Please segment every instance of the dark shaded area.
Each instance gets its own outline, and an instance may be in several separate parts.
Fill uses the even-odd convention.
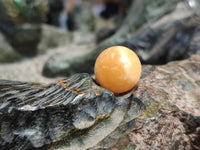
[[[97,38],[97,41],[95,42],[99,43],[113,35],[116,31],[116,29],[111,29],[104,28],[100,29],[96,34]]]
[[[47,14],[46,21],[44,21],[48,24],[55,25],[55,26],[59,26],[59,24],[58,20],[60,12],[63,8],[63,0],[55,0],[57,1],[53,0],[48,0],[48,9],[49,9]]]
[[[172,34],[174,34],[165,44],[161,45],[158,44],[162,43],[162,39],[160,39],[161,36],[165,34],[167,35],[169,31],[169,30],[164,31],[158,30],[160,29],[154,30],[150,28],[147,28],[143,30],[137,34],[133,38],[129,39],[119,45],[125,46],[135,51],[138,55],[140,59],[143,64],[158,64],[158,65],[167,63],[168,62],[175,60],[179,60],[184,59],[188,57],[190,43],[192,39],[197,27],[189,27],[181,29],[182,28],[177,26],[179,25],[174,25],[177,30]],[[146,59],[142,57],[142,53],[147,53],[146,55],[150,54],[153,56]],[[151,54],[151,51],[154,51],[153,54]],[[164,37],[163,40],[165,40]],[[172,30],[174,29],[169,29]],[[160,43],[157,42],[159,41]]]
[[[39,25],[30,25],[32,24],[26,25],[22,25],[18,26],[9,24],[4,24],[0,25],[0,30],[5,36],[8,41],[14,49],[22,55],[27,56],[35,56],[37,53],[37,47],[41,37],[41,26]]]
[[[180,116],[178,116],[180,120],[180,121],[184,123],[184,126],[186,130],[186,134],[190,135],[191,139],[191,141],[192,145],[191,145],[194,150],[197,149],[199,149],[200,147],[200,142],[199,144],[200,138],[200,116],[193,116],[185,112],[180,113],[178,115]]]
[[[45,19],[45,15],[47,11],[47,3],[48,2],[39,0],[40,1],[31,0],[33,1],[27,0],[23,1],[1,1],[0,4],[0,31],[3,33],[7,40],[13,48],[15,50],[20,54],[26,56],[35,56],[37,53],[37,46],[40,41],[41,35],[41,24]]]
[[[119,14],[119,10],[120,4],[118,3],[106,2],[105,6],[105,10],[102,12],[101,11],[101,16],[106,19],[112,18],[111,17],[116,15]]]

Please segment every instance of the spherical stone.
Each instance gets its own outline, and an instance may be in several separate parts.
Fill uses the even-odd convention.
[[[130,90],[136,86],[140,78],[141,74],[141,63],[138,57],[133,51],[128,48],[121,46],[115,46],[108,48],[101,53],[98,57],[95,63],[95,69],[94,67],[96,79],[100,85],[106,89],[115,93],[121,93],[126,92]]]

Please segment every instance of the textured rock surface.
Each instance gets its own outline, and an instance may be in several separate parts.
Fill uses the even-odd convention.
[[[200,55],[194,55],[188,59],[183,61],[172,62],[168,64],[160,66],[143,66],[143,74],[137,89],[132,93],[140,99],[133,99],[135,103],[127,109],[122,107],[114,110],[110,116],[111,120],[103,118],[102,122],[95,122],[95,128],[89,128],[88,132],[83,132],[76,134],[71,138],[63,139],[62,135],[70,136],[67,131],[59,130],[66,126],[61,123],[70,121],[62,117],[66,117],[62,112],[69,111],[64,108],[53,107],[56,108],[47,115],[51,117],[46,117],[46,111],[31,112],[28,114],[24,111],[8,109],[10,112],[19,112],[16,118],[14,113],[8,119],[4,109],[0,114],[1,123],[0,142],[3,146],[8,146],[13,147],[10,141],[18,142],[22,139],[29,139],[25,143],[25,147],[40,147],[48,143],[56,136],[55,140],[67,141],[63,143],[54,143],[56,147],[49,148],[56,148],[64,146],[69,147],[65,145],[68,141],[75,149],[80,146],[82,149],[90,147],[97,148],[118,149],[181,149],[200,149],[200,93]],[[79,68],[83,69],[81,64],[82,60],[70,58],[72,54],[75,58],[77,53],[81,52],[85,54],[84,48],[92,50],[85,45],[74,46],[69,45],[53,50],[48,51],[46,55],[13,64],[0,64],[0,78],[3,79],[27,81],[38,81],[46,83],[57,80],[48,78],[42,76],[42,67],[49,56],[60,56],[56,59],[58,62],[61,55],[63,59],[72,61],[68,65],[79,66],[71,71],[73,74]],[[9,108],[17,108],[30,109],[30,107],[23,107],[24,97],[27,93],[22,90],[23,94],[16,95],[20,98],[15,101],[6,99],[9,104],[14,104]],[[190,50],[198,53],[199,47],[199,29],[197,28],[190,42],[191,45]],[[37,94],[39,89],[37,87],[47,89],[46,85],[41,85],[30,83],[27,84],[23,83],[21,87],[32,90],[31,96]],[[24,122],[19,121],[15,127],[11,121],[13,118],[18,120],[23,120],[26,115],[31,117],[27,117],[26,122],[32,122],[26,126]],[[100,51],[109,45],[118,42],[112,39],[97,48]],[[138,114],[138,109],[131,108],[142,108],[144,103],[147,109]],[[55,88],[61,90],[68,90],[63,84]],[[88,55],[85,61],[88,63],[95,58]],[[55,124],[44,127],[45,122],[53,122],[55,118]],[[39,107],[44,106],[46,94],[43,99],[39,98],[42,103]],[[46,128],[51,127],[50,133],[45,131],[40,128]],[[10,83],[9,88],[16,87],[13,82],[5,82]],[[34,106],[39,103],[36,99],[35,103],[25,103]],[[13,146],[24,146],[23,141]],[[144,1],[138,0],[134,1],[143,4]],[[121,30],[119,35],[123,40],[123,35]],[[70,56],[62,56],[62,54],[69,54],[70,51]],[[136,118],[131,121],[130,116]],[[0,108],[5,108],[5,105],[1,105]],[[54,88],[56,83],[51,83]],[[156,13],[149,16],[157,16]],[[2,112],[4,116],[7,119],[2,118]],[[130,25],[130,24],[121,29],[128,30],[124,28]],[[75,88],[78,84],[71,86]],[[81,43],[78,39],[76,43]],[[55,104],[54,101],[49,104]],[[81,109],[77,107],[76,111]],[[19,138],[15,139],[18,134]],[[137,11],[139,15],[141,11]],[[61,52],[59,55],[55,53]],[[118,101],[122,105],[122,101]],[[72,89],[76,91],[78,89]],[[32,107],[35,111],[35,107]],[[63,81],[58,82],[63,83]],[[47,109],[52,109],[48,107]],[[20,130],[15,130],[17,128]],[[83,106],[81,105],[82,110]]]
[[[132,144],[136,146],[137,149],[163,149],[161,148],[168,149],[199,149],[200,147],[199,143],[200,137],[199,126],[200,128],[200,120],[199,116],[198,118],[182,112],[178,113],[176,113],[162,118],[157,121],[151,121],[153,122],[147,124],[145,127],[130,134],[130,140]]]
[[[199,111],[200,103],[200,97],[199,93],[200,87],[199,83],[200,79],[200,55],[195,55],[183,61],[172,62],[166,65],[160,66],[143,66],[143,74],[137,89],[133,92],[135,96],[143,100],[135,99],[136,105],[134,103],[125,116],[121,112],[126,112],[122,108],[116,110],[111,117],[114,122],[106,120],[102,120],[103,126],[101,123],[94,128],[94,130],[90,128],[88,134],[83,132],[84,138],[71,140],[71,145],[75,150],[79,145],[82,149],[90,147],[94,147],[92,149],[98,148],[121,149],[135,149],[133,148],[142,149],[160,149],[164,148],[169,149],[199,149],[200,147],[199,143],[200,135],[199,129],[200,127],[200,109]],[[147,109],[138,115],[138,110],[132,108],[140,108],[144,102]],[[67,148],[67,145],[60,143],[55,143],[55,148],[59,147],[62,148]],[[27,137],[31,140],[32,144],[38,144],[33,138]],[[3,136],[3,139],[9,141],[11,136]],[[16,134],[24,134],[29,132],[20,132],[17,130]],[[127,116],[137,117],[133,120],[128,118]],[[33,70],[29,70],[29,73],[34,73]],[[121,123],[115,121],[122,119]],[[106,134],[109,130],[109,135],[105,137]],[[35,130],[32,134],[38,134]],[[60,134],[65,134],[65,132],[60,132]],[[95,143],[95,145],[91,145],[91,143]],[[7,132],[3,131],[6,135]],[[118,111],[121,109],[124,111]],[[5,128],[4,124],[2,128]],[[99,140],[102,142],[97,142]],[[113,144],[117,145],[112,146]]]
[[[199,142],[200,138],[200,134],[199,130],[200,124],[199,117],[195,117],[190,115],[183,112],[179,112],[181,113],[174,113],[170,115],[164,117],[156,121],[156,120],[152,121],[148,123],[142,128],[126,135],[121,138],[116,145],[108,149],[116,150],[131,149],[137,149],[141,150],[146,149],[153,149],[157,150],[164,149],[186,149],[191,150],[195,149],[195,150],[200,148]]]
[[[127,98],[120,97],[116,97],[110,92],[98,86],[88,74],[77,74],[70,77],[47,85],[39,83],[23,82],[0,80],[0,124],[1,128],[0,145],[0,149],[31,149],[40,148],[45,149],[49,148],[54,149],[63,148],[71,150],[86,149],[94,146],[103,140],[107,136],[115,130],[118,126],[126,123],[138,116],[145,111],[145,105],[138,99],[131,96]]]
[[[151,93],[151,97],[158,100],[158,101],[162,103],[166,100],[168,100],[171,104],[176,105],[180,109],[189,113],[195,116],[200,116],[200,104],[199,100],[200,96],[198,91],[200,90],[200,82],[199,84],[200,76],[200,59],[199,55],[194,55],[188,59],[183,61],[172,62],[166,65],[156,67],[155,70],[150,73],[147,77],[142,79],[142,81],[139,85],[139,87],[135,94],[137,95],[135,96],[141,96],[141,94],[145,91],[149,91],[147,92]],[[162,98],[159,96],[163,96]]]
[[[143,72],[143,77],[140,81],[138,88],[134,93],[135,96],[140,98],[144,100],[154,99],[162,104],[169,102],[173,105],[177,106],[181,110],[176,112],[164,116],[159,119],[154,119],[146,124],[140,129],[133,130],[133,131],[122,138],[112,149],[126,149],[124,148],[148,149],[200,149],[200,143],[199,145],[200,137],[200,93],[199,95],[200,87],[199,81],[200,79],[200,55],[195,55],[186,60],[178,62],[172,62],[166,65],[160,66],[145,66]]]

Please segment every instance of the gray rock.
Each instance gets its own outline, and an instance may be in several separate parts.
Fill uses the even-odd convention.
[[[111,36],[116,32],[116,29],[112,28],[114,29],[109,29],[107,27],[99,29],[99,32],[98,30],[96,34],[97,38],[97,43],[99,43]]]
[[[3,149],[20,149],[21,146],[24,149],[33,149],[37,148],[46,149],[50,148],[55,149],[64,148],[72,150],[83,149],[87,149],[94,146],[118,127],[125,117],[126,118],[125,123],[139,115],[145,110],[144,104],[138,99],[131,96],[126,98],[124,97],[115,97],[114,94],[98,86],[88,74],[77,74],[67,78],[48,85],[38,83],[18,82],[16,81],[0,80],[0,94],[1,92],[0,100],[0,127],[1,125],[0,146]],[[11,124],[15,121],[15,125]],[[128,110],[132,109],[131,112]]]
[[[167,99],[171,104],[177,106],[181,110],[180,112],[165,116],[164,118],[150,122],[142,128],[132,132],[130,135],[130,141],[133,142],[133,147],[137,147],[139,149],[158,149],[162,148],[169,149],[200,149],[200,144],[199,142],[200,138],[200,134],[199,130],[200,126],[200,105],[199,100],[200,96],[199,92],[200,88],[200,82],[199,84],[200,76],[200,55],[194,55],[187,60],[181,61],[172,62],[162,66],[157,66],[151,73],[142,79],[138,86],[139,86],[138,90],[134,92],[135,96],[144,97],[145,95],[146,99],[152,98],[162,103],[165,103]]]
[[[73,33],[73,44],[78,45],[94,45],[96,40],[95,35],[94,37],[94,33],[90,32],[76,31],[74,32]]]
[[[65,45],[72,41],[72,37],[71,33],[70,33],[65,30],[55,27],[43,24],[43,25],[23,24],[24,25],[16,26],[7,26],[3,28],[5,30],[2,32],[6,33],[7,39],[14,49],[16,51],[22,55],[25,56],[34,56],[38,54],[44,54],[49,49]]]
[[[33,56],[37,54],[37,46],[40,41],[41,35],[41,26],[37,24],[26,24],[18,25],[4,24],[0,24],[0,29],[7,39],[14,49],[20,53],[21,55],[28,56]]]
[[[38,54],[40,54],[45,53],[48,49],[57,47],[65,45],[71,42],[72,41],[72,37],[71,33],[67,31],[57,27],[47,25],[43,24],[41,28],[43,28],[40,30],[42,30],[40,41],[37,48],[38,50]]]
[[[81,45],[79,46],[65,46],[66,51],[63,51],[53,55],[47,60],[43,68],[43,75],[47,76],[48,77],[62,76],[66,76],[74,74],[74,69],[78,69],[80,67],[78,66],[74,66],[70,71],[66,71],[70,66],[72,62],[76,59],[81,63],[82,60],[78,58],[82,56],[87,56],[89,52],[91,52],[93,48],[93,46]],[[82,71],[86,68],[87,68],[87,65],[81,69]]]
[[[138,54],[141,59],[142,63],[149,64],[163,64],[175,60],[179,60],[187,58],[192,54],[196,54],[199,49],[198,44],[199,36],[199,30],[200,12],[194,10],[188,7],[187,3],[179,3],[174,11],[149,24],[145,26],[131,38],[120,44],[134,50]],[[181,15],[180,13],[184,11]]]
[[[200,27],[197,27],[194,32],[193,38],[192,39],[190,43],[190,45],[188,49],[188,51],[186,57],[188,57],[192,55],[193,54],[200,54],[200,41],[199,43],[200,39]]]
[[[19,149],[22,145],[24,149],[37,148],[67,149],[71,150],[84,149],[112,148],[125,149],[127,148],[132,149],[158,149],[162,148],[171,149],[197,149],[200,147],[199,143],[200,113],[199,107],[200,73],[200,55],[195,55],[183,61],[172,62],[162,66],[143,66],[143,74],[137,89],[128,94],[133,93],[135,97],[116,97],[110,92],[98,86],[88,74],[77,74],[70,77],[47,85],[48,84],[0,80],[0,92],[2,93],[0,97],[4,99],[0,105],[0,117],[1,131],[0,140],[1,148]],[[12,125],[12,121],[17,122],[15,126]]]
[[[18,1],[14,0],[11,0],[7,1],[0,1],[0,31],[4,34],[8,41],[12,46],[16,50],[22,55],[29,56],[33,56],[37,54],[37,44],[39,43],[41,35],[41,29],[40,25],[43,21],[44,22],[47,10],[47,1],[39,0],[35,1],[37,0],[28,1],[24,0]]]
[[[109,135],[105,140],[98,144],[95,148],[103,148],[101,147],[112,149],[136,149],[140,150],[147,149],[153,149],[157,150],[162,149],[200,149],[200,144],[199,142],[200,138],[200,134],[199,130],[200,126],[200,105],[199,100],[200,96],[199,92],[200,88],[200,55],[194,55],[187,60],[181,61],[177,61],[169,63],[165,65],[159,66],[143,66],[143,74],[141,79],[138,85],[138,89],[133,92],[136,97],[140,98],[144,101],[149,102],[152,100],[156,100],[152,107],[149,105],[145,113],[135,119],[135,121],[128,125],[133,126],[132,131],[128,130],[123,130],[127,126],[119,126],[118,130]],[[162,112],[169,112],[172,107],[178,107],[178,111],[172,111],[168,114],[162,114],[162,116],[157,118],[153,115],[156,109],[160,109],[162,107]],[[112,143],[116,143],[116,135],[122,135],[114,146],[106,146]],[[145,120],[142,120],[149,117],[152,116],[152,118],[147,120],[144,125],[140,129],[140,124]],[[162,105],[156,105],[157,102]],[[134,128],[137,126],[138,124],[138,128]],[[165,107],[166,105],[170,107]]]
[[[123,23],[117,32],[112,36],[101,43],[89,54],[85,56],[82,56],[76,59],[68,61],[69,66],[70,67],[65,69],[66,72],[73,73],[82,71],[82,68],[86,68],[84,67],[87,66],[89,67],[85,69],[88,70],[90,69],[94,63],[97,57],[102,51],[111,46],[118,45],[124,41],[128,35],[135,32],[145,24],[153,20],[154,21],[159,18],[160,18],[170,11],[171,11],[175,8],[177,3],[182,0],[174,0],[169,2],[162,0],[162,2],[156,0],[149,2],[151,1],[139,0],[134,0],[132,4],[125,19],[124,19]],[[151,14],[147,14],[150,12],[148,4],[149,5],[151,5],[151,9],[154,13],[150,15]]]
[[[5,36],[14,49],[20,53],[21,55],[28,56],[33,56],[37,54],[37,46],[40,41],[41,35],[41,27],[40,25],[32,24],[13,25],[7,25],[9,24],[0,26],[2,32]]]
[[[21,59],[22,57],[21,55],[12,48],[3,35],[3,34],[0,33],[0,60],[1,64],[3,61],[3,63],[8,62],[13,62]]]
[[[72,29],[74,30],[85,31],[83,32],[93,31],[95,27],[94,24],[95,24],[94,21],[94,17],[93,15],[91,3],[86,1],[82,1],[75,5],[75,6],[72,13],[71,14],[70,20],[71,19],[69,22],[71,21]]]

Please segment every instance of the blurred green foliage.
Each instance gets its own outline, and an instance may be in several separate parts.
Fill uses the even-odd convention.
[[[14,24],[33,23],[40,23],[45,21],[46,14],[48,9],[48,1],[44,0],[1,0],[0,3],[0,22]]]

